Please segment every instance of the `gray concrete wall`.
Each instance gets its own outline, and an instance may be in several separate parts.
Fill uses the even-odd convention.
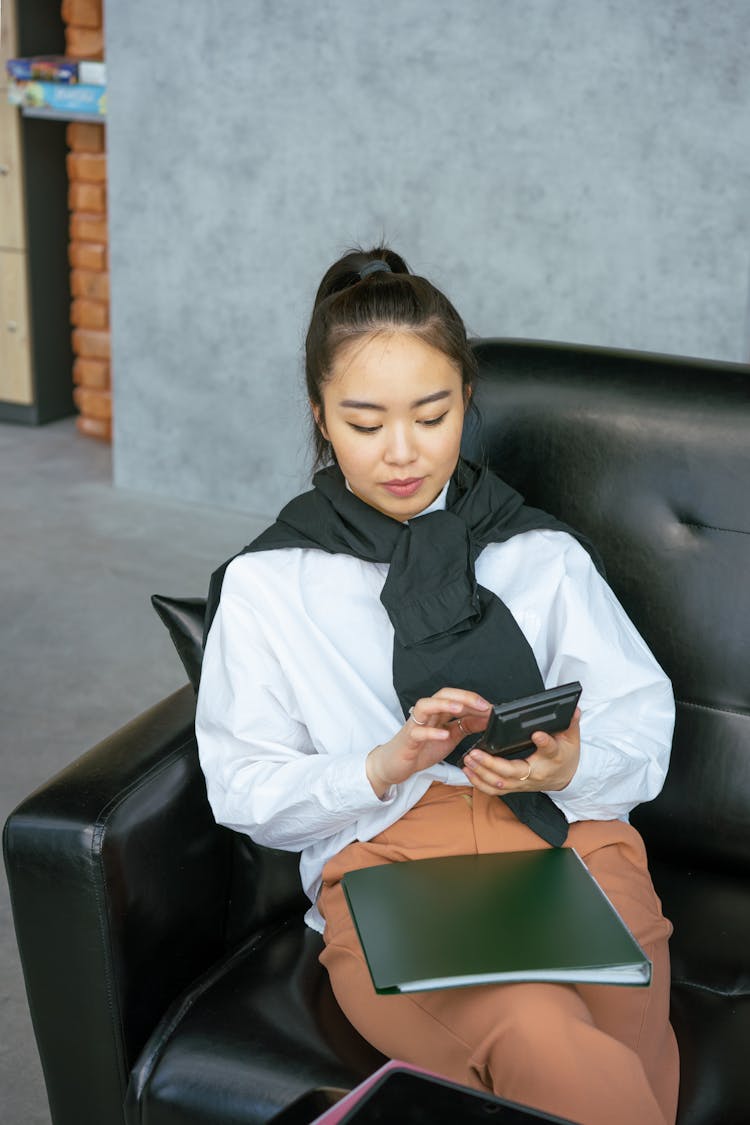
[[[254,0],[107,0],[106,19],[110,117],[108,126],[115,415],[115,479],[120,486],[269,515],[301,486],[307,466],[300,352],[314,291],[325,267],[349,244],[387,238],[415,268],[446,288],[475,334],[548,338],[740,360],[747,358],[750,249],[750,74],[747,51],[750,10],[746,0],[530,0]]]

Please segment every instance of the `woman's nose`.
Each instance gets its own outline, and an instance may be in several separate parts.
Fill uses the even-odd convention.
[[[411,427],[405,426],[396,426],[388,430],[385,457],[386,462],[390,464],[408,464],[416,458],[416,445]]]

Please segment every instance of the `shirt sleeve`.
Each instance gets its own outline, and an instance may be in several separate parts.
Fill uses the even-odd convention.
[[[380,801],[368,781],[365,768],[366,748],[361,752],[329,753],[313,744],[305,724],[300,720],[293,693],[264,631],[269,627],[242,590],[242,581],[230,565],[225,577],[221,600],[206,643],[196,714],[196,732],[200,761],[206,779],[209,802],[218,823],[247,834],[263,845],[296,852],[355,823],[361,815],[393,801],[394,789]]]
[[[581,756],[575,776],[564,790],[548,794],[570,820],[626,818],[637,804],[654,799],[662,788],[669,763],[675,713],[672,686],[605,580],[597,572],[587,552],[571,537],[567,537],[563,572],[550,608],[546,638],[545,681],[549,686],[580,679],[584,689],[581,698]]]

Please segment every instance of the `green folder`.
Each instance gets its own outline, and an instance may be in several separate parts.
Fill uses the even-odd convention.
[[[377,993],[392,993],[526,981],[648,986],[651,978],[651,963],[574,849],[562,848],[507,853],[453,856],[390,863],[348,872],[341,881]]]

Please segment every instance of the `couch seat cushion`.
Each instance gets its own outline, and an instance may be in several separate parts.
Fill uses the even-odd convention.
[[[146,1045],[132,1073],[127,1100],[129,1125],[260,1125],[305,1092],[322,1086],[349,1090],[386,1061],[350,1025],[336,1003],[327,975],[317,960],[323,940],[297,919],[272,928],[255,938],[202,980],[170,1010]]]
[[[750,902],[746,877],[734,872],[675,866],[671,862],[652,859],[650,866],[657,892],[661,895],[664,911],[675,927],[670,945],[672,972],[671,1020],[679,1043],[681,1079],[678,1125],[745,1125],[749,1118],[747,1046],[750,1042],[750,979],[746,954],[750,940]]]

